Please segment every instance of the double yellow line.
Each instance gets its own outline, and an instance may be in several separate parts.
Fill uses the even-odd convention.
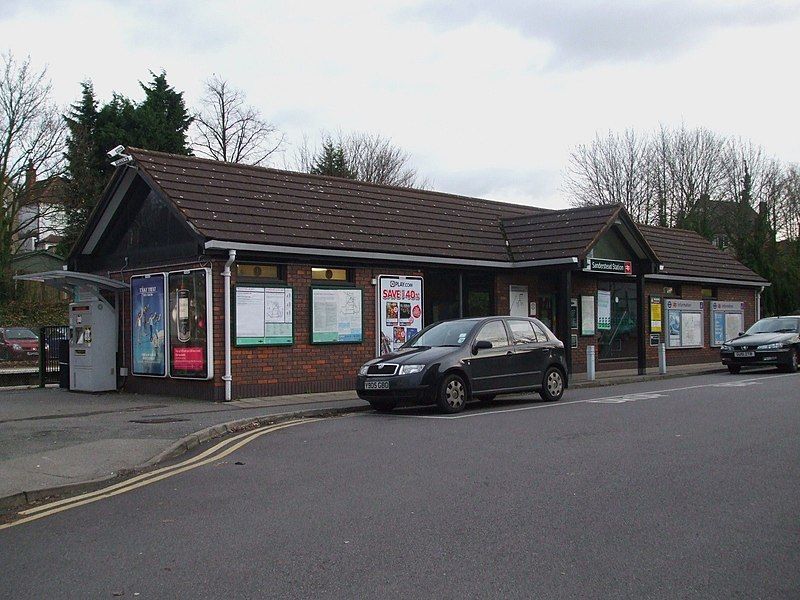
[[[298,425],[319,421],[319,417],[306,419],[295,419],[264,428],[239,434],[222,441],[196,456],[171,466],[160,468],[151,472],[139,475],[125,481],[91,492],[21,511],[17,514],[23,518],[0,525],[1,530],[33,521],[67,510],[125,493],[133,490],[202,466],[221,459],[263,435]]]

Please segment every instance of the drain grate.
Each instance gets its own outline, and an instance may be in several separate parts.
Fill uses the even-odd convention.
[[[152,418],[146,418],[130,420],[129,422],[141,424],[155,424],[172,423],[186,421],[190,420],[186,418],[164,417],[154,417]]]

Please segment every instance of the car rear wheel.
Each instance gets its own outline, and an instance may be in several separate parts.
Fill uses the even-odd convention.
[[[545,373],[542,384],[542,388],[539,393],[542,399],[546,401],[557,401],[563,396],[564,388],[564,378],[562,373],[557,367],[550,367]]]
[[[741,370],[741,366],[737,365],[728,365],[728,369],[730,374],[739,374]]]
[[[370,400],[369,402],[373,409],[374,409],[378,412],[385,413],[391,412],[395,408],[397,404],[393,401],[381,400]]]
[[[463,410],[469,398],[469,392],[466,382],[462,376],[456,373],[452,373],[444,377],[440,385],[437,400],[437,405],[442,411],[450,414],[459,412]]]

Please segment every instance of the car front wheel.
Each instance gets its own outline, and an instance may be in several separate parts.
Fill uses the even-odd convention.
[[[798,371],[798,353],[799,351],[796,349],[791,352],[790,361],[782,370],[790,373],[794,373]]]
[[[437,405],[442,411],[450,414],[459,412],[463,410],[469,397],[469,391],[465,380],[461,375],[453,373],[444,377],[440,385],[437,401]]]
[[[545,373],[542,384],[542,388],[539,393],[542,399],[546,401],[557,401],[563,396],[564,388],[564,378],[562,373],[557,367],[550,367]]]

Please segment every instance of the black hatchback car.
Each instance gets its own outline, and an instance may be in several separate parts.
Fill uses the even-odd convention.
[[[454,413],[462,410],[471,398],[489,400],[498,394],[536,390],[547,401],[558,401],[569,383],[563,344],[537,318],[491,317],[443,321],[425,328],[396,351],[370,361],[362,366],[357,376],[357,394],[379,411],[389,411],[401,404],[436,404],[443,412]]]
[[[800,357],[800,316],[787,316],[765,318],[758,321],[740,336],[725,342],[721,348],[721,361],[733,375],[739,372],[743,366],[776,366],[783,371],[794,372],[798,371],[798,361]]]

